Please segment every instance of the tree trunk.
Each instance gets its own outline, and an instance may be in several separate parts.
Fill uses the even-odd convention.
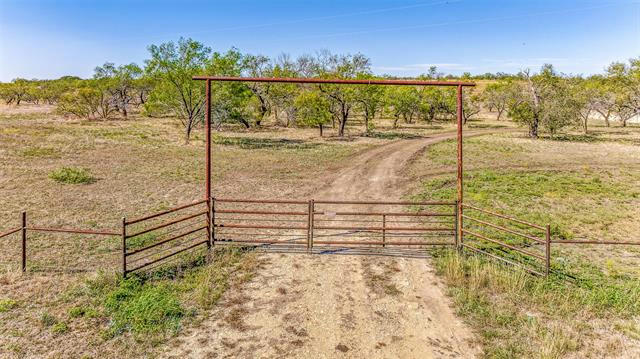
[[[529,134],[531,138],[533,138],[537,139],[538,137],[538,133],[539,119],[537,114],[536,114],[532,123],[530,124],[529,129]]]
[[[323,137],[323,125],[321,124],[319,124],[319,131],[320,137]]]
[[[497,109],[497,116],[496,121],[500,121],[500,119],[503,113],[504,109]]]

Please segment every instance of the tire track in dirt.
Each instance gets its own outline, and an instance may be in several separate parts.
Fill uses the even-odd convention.
[[[167,356],[182,357],[254,357],[269,358],[284,357],[307,358],[455,358],[476,356],[480,351],[469,329],[455,315],[441,285],[426,257],[349,255],[332,254],[266,253],[260,255],[264,263],[253,280],[238,293],[228,295],[209,318],[197,328],[182,336]],[[436,135],[428,138],[396,141],[362,153],[352,160],[352,165],[336,174],[329,183],[314,194],[315,199],[364,200],[400,200],[406,189],[403,171],[415,156],[431,144],[454,138],[456,133]],[[238,305],[242,308],[244,326],[235,327],[226,324],[223,318]],[[490,133],[491,131],[465,133],[470,136]],[[244,299],[240,305],[233,300],[237,295]],[[352,210],[366,210],[360,206]]]

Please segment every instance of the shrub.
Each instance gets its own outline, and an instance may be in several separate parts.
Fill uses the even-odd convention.
[[[62,322],[57,322],[59,323],[54,324],[52,328],[52,332],[56,334],[61,334],[66,333],[69,329],[68,325],[66,323]]]
[[[57,182],[61,183],[70,184],[87,184],[95,182],[95,178],[92,176],[88,170],[84,169],[68,167],[64,167],[54,171],[49,174],[49,177]]]
[[[17,306],[17,302],[15,300],[9,299],[0,299],[0,313],[9,311]]]

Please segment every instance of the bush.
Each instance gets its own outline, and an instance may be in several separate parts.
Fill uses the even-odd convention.
[[[15,300],[9,299],[0,299],[0,313],[9,311],[17,306],[17,302]]]
[[[49,174],[49,178],[50,178],[60,183],[71,184],[87,184],[95,182],[95,178],[91,175],[89,171],[85,169],[66,167],[62,168],[54,171]]]

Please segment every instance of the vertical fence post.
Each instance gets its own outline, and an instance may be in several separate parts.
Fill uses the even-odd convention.
[[[550,272],[550,255],[551,233],[550,226],[548,223],[546,226],[545,240],[546,238],[545,245],[545,275],[548,276]]]
[[[458,221],[456,230],[457,232],[458,239],[462,239],[462,226],[463,204],[463,102],[462,104],[463,98],[462,86],[457,86],[457,107],[456,111],[457,123],[457,209]],[[456,244],[459,250],[461,247],[458,242]]]
[[[21,268],[22,272],[26,272],[26,244],[27,238],[26,211],[21,212],[21,235],[22,239],[21,244]]]
[[[126,259],[127,255],[126,238],[126,218],[122,216],[122,268],[123,278],[125,278],[126,280],[127,274],[127,264]]]
[[[308,210],[307,208],[308,213],[307,220],[307,241],[306,245],[307,253],[309,252],[310,248],[311,225],[311,219],[312,221],[311,214],[311,210],[312,212],[311,205],[311,200],[309,200],[308,205]]]
[[[215,246],[215,198],[211,197],[210,202],[211,203],[210,210],[210,226],[211,230],[210,235],[211,235],[210,240],[210,245],[211,247]]]
[[[312,252],[313,246],[314,228],[314,224],[315,218],[314,220],[315,208],[315,204],[313,199],[311,199],[310,202],[310,228],[309,243],[309,247]]]
[[[384,213],[382,216],[382,242],[383,242],[382,246],[383,248],[386,247],[386,216]]]
[[[454,210],[455,214],[454,221],[454,240],[456,248],[456,249],[461,250],[462,247],[461,244],[462,239],[461,232],[459,225],[460,218],[459,213],[460,213],[459,208],[459,204],[457,200],[456,203]]]

